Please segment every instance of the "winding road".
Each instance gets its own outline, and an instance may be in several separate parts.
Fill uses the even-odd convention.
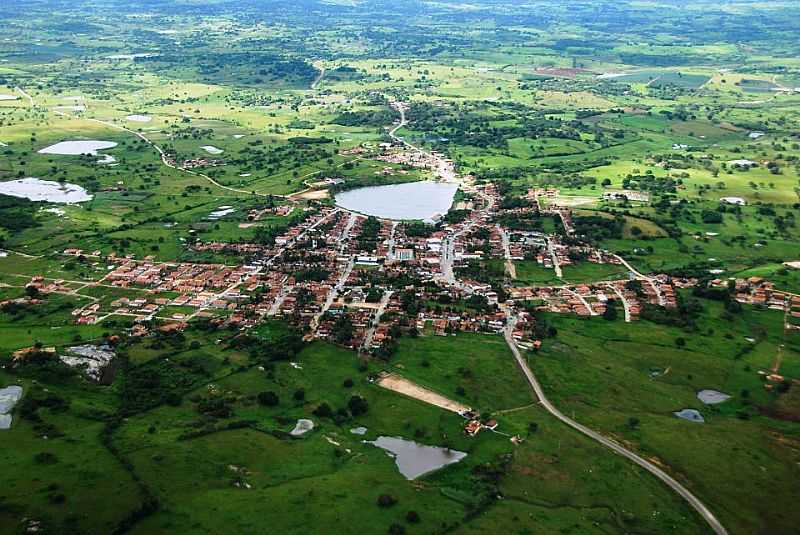
[[[547,398],[541,386],[522,355],[512,335],[517,319],[508,307],[503,307],[508,319],[504,334],[506,341],[528,382],[544,409],[563,423],[631,461],[655,476],[683,498],[686,502],[700,514],[716,535],[728,535],[727,531],[721,523],[704,503],[679,482],[654,464],[616,442],[596,432],[561,413]]]

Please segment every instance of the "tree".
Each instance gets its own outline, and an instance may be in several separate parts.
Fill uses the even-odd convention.
[[[294,400],[299,401],[304,401],[305,399],[305,390],[301,388],[295,391],[293,395]]]
[[[338,317],[332,328],[332,332],[335,342],[343,345],[347,345],[352,341],[354,334],[354,328],[352,322],[347,314],[343,314]]]
[[[420,522],[420,518],[419,514],[415,511],[411,510],[413,511],[409,511],[406,515],[406,521],[410,523],[415,524]]]
[[[314,415],[321,418],[330,417],[334,414],[330,406],[326,402],[322,402],[313,412]]]
[[[638,418],[634,417],[629,417],[627,421],[627,426],[632,430],[634,430],[638,428],[640,422]]]
[[[680,337],[679,337],[675,339],[675,343],[677,347],[685,347],[686,343],[686,341],[684,338]]]
[[[606,308],[603,314],[603,318],[609,321],[613,321],[617,319],[618,315],[616,305],[616,300],[608,300]]]
[[[271,391],[267,391],[263,392],[260,392],[257,397],[258,403],[264,406],[277,406],[279,403],[279,398],[277,394]]]
[[[358,416],[367,413],[369,408],[367,400],[360,396],[354,395],[349,399],[348,403],[348,407],[350,411],[353,416]]]

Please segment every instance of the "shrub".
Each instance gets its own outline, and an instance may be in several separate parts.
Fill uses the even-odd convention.
[[[387,494],[383,494],[378,497],[377,502],[378,506],[385,508],[391,507],[395,505],[398,501],[392,496]]]
[[[275,392],[269,391],[261,392],[257,395],[258,404],[265,406],[275,406],[279,404],[279,398]]]

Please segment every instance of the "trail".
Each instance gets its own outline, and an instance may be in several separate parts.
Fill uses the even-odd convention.
[[[147,143],[159,153],[163,165],[169,168],[195,176],[197,176],[205,179],[217,187],[232,192],[265,197],[270,196],[270,194],[263,194],[252,191],[243,190],[223,185],[208,175],[182,168],[170,162],[164,150],[158,145],[143,134],[125,127],[106,121],[91,118],[86,120],[88,120],[99,124],[135,135]],[[274,197],[285,197],[281,195],[271,195]]]
[[[14,88],[17,91],[24,97],[29,101],[31,107],[34,107],[35,105],[33,98],[28,93],[24,91],[21,87],[18,86]]]
[[[318,75],[312,83],[310,87],[312,90],[316,89],[319,83],[321,82],[325,75],[326,71],[325,67],[319,62],[316,62],[312,65],[320,71]]]
[[[716,535],[728,535],[726,529],[704,503],[680,483],[657,466],[637,454],[614,441],[564,415],[549,401],[538,381],[520,352],[512,335],[516,319],[508,308],[504,307],[508,320],[508,324],[504,332],[505,339],[523,373],[543,408],[560,421],[616,453],[628,459],[658,478],[685,500],[691,507],[695,509],[710,527]]]

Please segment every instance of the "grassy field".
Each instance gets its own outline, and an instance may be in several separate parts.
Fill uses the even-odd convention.
[[[789,534],[791,522],[785,512],[791,507],[788,496],[776,490],[790,484],[799,436],[788,415],[783,419],[774,417],[788,400],[765,391],[759,371],[770,368],[780,345],[785,343],[786,361],[791,363],[783,373],[794,376],[800,348],[797,337],[785,339],[782,334],[782,314],[772,311],[760,312],[748,309],[732,321],[720,320],[721,306],[704,300],[705,309],[692,332],[642,321],[632,324],[551,316],[550,320],[558,330],[557,338],[544,344],[541,352],[529,360],[556,404],[582,422],[614,436],[668,467],[679,479],[705,497],[726,524],[743,533],[769,530]],[[718,406],[704,406],[695,396],[700,389],[715,389],[729,394],[734,398]],[[701,425],[676,418],[672,413],[685,408],[699,409],[707,421]],[[676,348],[676,338],[689,340],[685,347]],[[754,508],[741,509],[741,500],[750,500]],[[746,489],[762,488],[756,496]],[[739,468],[730,471],[731,461]]]

